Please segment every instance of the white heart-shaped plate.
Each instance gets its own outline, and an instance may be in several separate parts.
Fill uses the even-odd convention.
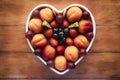
[[[86,51],[87,53],[90,49],[93,43],[95,37],[96,31],[96,26],[94,18],[92,14],[89,10],[89,9],[84,6],[80,4],[72,4],[68,6],[62,10],[58,10],[54,7],[52,5],[46,4],[41,4],[37,6],[30,12],[30,13],[27,19],[26,26],[26,33],[28,30],[28,25],[31,18],[32,12],[35,10],[40,9],[46,7],[48,7],[55,11],[55,12],[60,13],[61,13],[71,7],[74,6],[80,7],[82,9],[87,11],[88,12],[89,12],[91,19],[91,20],[93,27],[93,35],[94,35],[91,41],[90,42],[89,46],[87,47]],[[70,70],[68,69],[64,70],[66,71],[61,72],[57,70],[54,68],[50,68],[51,70],[60,75],[62,75],[68,72]],[[34,51],[34,49],[31,44],[28,38],[27,40],[28,44],[30,48],[32,51],[33,53]],[[76,66],[84,57],[85,56],[81,56],[75,63]],[[39,56],[36,57],[46,65],[48,64]]]

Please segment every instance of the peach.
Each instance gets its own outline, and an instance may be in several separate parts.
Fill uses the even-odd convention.
[[[49,8],[44,8],[40,10],[40,16],[43,21],[45,20],[49,22],[51,22],[53,20],[54,16],[53,11]]]
[[[78,35],[78,36],[74,38],[74,44],[76,47],[83,48],[87,48],[89,44],[89,42],[85,36],[83,35]]]
[[[65,53],[64,54],[66,59],[69,61],[75,62],[78,58],[79,56],[79,49],[78,51],[77,47],[73,46],[69,46],[65,49]]]
[[[33,31],[34,33],[38,33],[42,31],[43,27],[42,29],[42,21],[40,19],[34,18],[30,20],[29,25],[29,29]]]
[[[92,28],[92,24],[91,21],[87,20],[83,20],[79,21],[79,32],[84,34],[92,30],[93,26]]]
[[[31,43],[34,48],[38,47],[42,47],[46,45],[47,44],[47,40],[43,34],[35,34],[32,39],[31,42]]]
[[[74,6],[74,7],[69,8],[66,14],[68,21],[71,22],[77,21],[81,18],[82,14],[82,10],[78,7]]]
[[[54,64],[55,62],[55,68],[60,71],[64,71],[67,67],[67,61],[65,57],[63,56],[57,56],[55,59]]]
[[[48,45],[44,47],[43,52],[43,56],[48,59],[53,59],[55,56],[56,51],[55,50],[51,45]]]

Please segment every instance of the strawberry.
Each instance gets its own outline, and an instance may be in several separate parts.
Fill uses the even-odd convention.
[[[57,27],[57,23],[56,20],[53,20],[51,23],[52,28],[53,27]]]
[[[48,29],[44,31],[44,35],[48,38],[52,36],[53,32],[53,30],[52,29]]]
[[[66,45],[72,45],[73,44],[73,40],[69,37],[67,37],[66,40]]]
[[[70,29],[69,34],[70,32],[70,36],[74,38],[75,37],[79,34],[78,33],[76,29]]]
[[[64,20],[62,26],[65,28],[67,28],[69,25],[68,21],[66,20]]]

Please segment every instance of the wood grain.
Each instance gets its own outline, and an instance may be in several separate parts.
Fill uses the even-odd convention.
[[[16,0],[11,1],[7,0],[2,0],[0,3],[0,15],[4,15],[2,16],[0,16],[0,25],[25,25],[26,20],[29,13],[34,7],[40,4],[41,4],[45,3],[50,4],[54,6],[58,9],[62,9],[67,6],[73,3],[83,4],[84,5],[90,9],[93,14],[95,18],[95,20],[98,26],[99,25],[119,25],[120,19],[120,15],[118,15],[120,12],[120,8],[119,10],[120,4],[119,0],[92,0],[94,1],[88,0],[60,0],[61,1],[57,0],[52,1],[54,0],[49,1],[51,0],[22,0],[24,1]]]
[[[1,36],[0,39],[0,51],[4,51],[8,52],[7,51],[17,52],[21,51],[19,52],[31,52],[31,50],[29,48],[25,38],[25,26],[8,26],[10,27],[5,26],[4,27],[0,27],[0,33],[1,31],[0,36]],[[91,49],[90,52],[120,52],[120,45],[117,44],[120,44],[120,33],[119,35],[120,27],[118,26],[97,26],[96,31],[96,33],[95,40]],[[6,30],[7,32],[7,33],[5,32]],[[114,49],[113,47],[114,45]]]
[[[0,54],[0,77],[7,78],[33,78],[48,79],[102,79],[120,77],[120,66],[119,61],[120,63],[120,54],[108,53],[91,53],[86,56],[76,67],[74,70],[72,70],[66,74],[62,76],[58,75],[49,69],[31,53],[17,53],[19,54],[13,53],[4,53]],[[72,73],[73,75],[70,74]]]

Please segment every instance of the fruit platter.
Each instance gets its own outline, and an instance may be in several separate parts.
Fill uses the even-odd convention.
[[[85,6],[78,4],[72,4],[68,6],[62,10],[58,10],[54,7],[52,5],[46,4],[41,4],[37,6],[30,12],[30,13],[27,19],[26,26],[26,30],[25,34],[27,41],[28,44],[32,51],[36,56],[41,61],[52,70],[57,73],[57,74],[62,75],[66,73],[70,70],[75,68],[78,63],[90,52],[87,51],[89,51],[93,43],[95,37],[96,31],[96,27],[94,18],[91,12]]]

